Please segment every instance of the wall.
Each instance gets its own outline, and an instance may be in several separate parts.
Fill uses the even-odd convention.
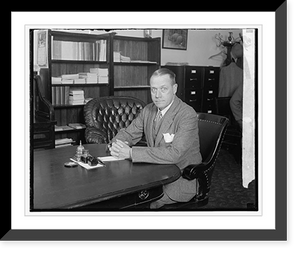
[[[215,35],[221,33],[226,40],[229,32],[233,32],[233,37],[236,38],[238,37],[239,33],[243,33],[241,29],[232,29],[228,30],[212,29],[189,29],[188,31],[187,50],[161,49],[161,65],[164,65],[168,62],[187,62],[191,65],[208,66],[220,66],[223,60],[223,59],[220,55],[211,59],[208,58],[213,55],[217,54],[221,51],[216,45]],[[128,36],[143,37],[143,30],[130,30],[113,30],[119,35]],[[152,37],[162,37],[162,32],[161,28],[156,30],[152,30]]]
[[[243,33],[241,29],[222,29],[224,30],[216,29],[189,29],[188,32],[187,46],[187,50],[161,49],[161,65],[164,65],[169,62],[187,62],[191,65],[206,66],[220,66],[223,61],[223,59],[220,55],[211,59],[208,58],[213,55],[217,54],[221,51],[216,45],[215,35],[220,33],[224,39],[227,39],[228,33],[233,31],[233,37],[236,38],[238,37],[239,33]],[[140,37],[144,36],[143,30],[139,29],[125,29],[123,30],[112,30],[112,32],[116,32],[118,35]],[[152,29],[152,37],[160,37],[162,42],[162,29]],[[35,47],[35,53],[36,51],[36,35],[35,37],[34,45]],[[36,64],[36,54],[34,54],[34,64]],[[99,34],[107,32],[105,31],[97,31]],[[90,32],[89,30],[84,32]]]

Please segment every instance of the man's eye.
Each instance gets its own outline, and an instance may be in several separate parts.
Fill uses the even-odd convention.
[[[166,87],[162,87],[161,90],[162,92],[166,92],[168,89]]]

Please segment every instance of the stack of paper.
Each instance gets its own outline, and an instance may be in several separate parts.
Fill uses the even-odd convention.
[[[55,147],[57,148],[71,145],[73,142],[72,138],[64,138],[60,139],[56,139],[55,142]]]
[[[84,104],[84,91],[82,90],[71,90],[69,94],[69,103],[73,105]]]

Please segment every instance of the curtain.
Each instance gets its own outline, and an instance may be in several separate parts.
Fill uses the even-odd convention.
[[[243,187],[248,188],[249,183],[255,179],[255,82],[255,70],[254,66],[255,62],[255,29],[243,29],[243,36],[244,56],[243,58],[244,74],[243,105],[243,142],[242,146],[243,150],[242,160],[243,164],[242,171],[243,183]]]

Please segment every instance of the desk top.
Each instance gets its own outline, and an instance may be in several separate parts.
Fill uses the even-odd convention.
[[[106,166],[90,170],[86,170],[80,166],[71,168],[65,167],[64,163],[70,161],[70,158],[74,156],[76,151],[76,145],[48,150],[35,151],[33,167],[31,174],[33,185],[33,210],[62,209],[66,209],[78,207],[114,198],[119,196],[162,185],[175,181],[180,177],[180,169],[175,165],[165,165],[141,163],[133,163],[128,160],[105,162]],[[89,150],[90,154],[97,157],[102,156],[106,156],[106,145],[102,144],[85,144],[84,147]]]

